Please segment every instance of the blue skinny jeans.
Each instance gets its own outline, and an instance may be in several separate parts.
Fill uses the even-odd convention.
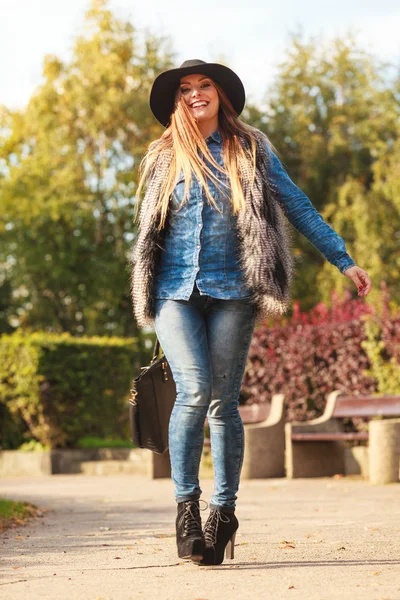
[[[200,498],[202,492],[199,482],[199,469],[204,440],[204,427],[206,415],[210,426],[211,447],[214,470],[215,485],[210,504],[210,509],[221,508],[226,511],[235,511],[244,451],[244,427],[238,408],[238,400],[255,323],[255,310],[248,298],[236,299],[217,299],[207,295],[200,295],[196,285],[190,297],[186,300],[155,298],[155,329],[163,351],[170,365],[176,387],[177,394],[169,425],[169,447],[172,479],[175,486],[175,498],[177,502]]]

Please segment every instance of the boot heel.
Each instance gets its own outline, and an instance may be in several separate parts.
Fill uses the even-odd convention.
[[[226,558],[233,559],[234,559],[234,547],[235,543],[236,531],[232,536],[228,543],[226,547]]]

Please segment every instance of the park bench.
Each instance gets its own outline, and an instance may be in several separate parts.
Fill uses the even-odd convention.
[[[400,416],[400,395],[346,395],[338,389],[329,394],[323,415],[315,419],[304,422],[291,422],[285,424],[285,462],[286,474],[287,478],[330,476],[336,474],[345,474],[345,441],[367,441],[369,437],[369,431],[344,432],[343,418],[364,417],[391,417]]]

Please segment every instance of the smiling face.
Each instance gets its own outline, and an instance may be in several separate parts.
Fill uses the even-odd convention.
[[[189,108],[200,129],[212,133],[218,128],[218,120],[219,100],[218,93],[211,79],[203,74],[190,74],[181,78],[179,87],[184,101]]]

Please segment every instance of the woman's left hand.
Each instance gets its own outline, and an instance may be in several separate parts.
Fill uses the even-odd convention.
[[[371,289],[372,283],[367,273],[358,266],[352,266],[344,271],[343,274],[351,279],[357,287],[359,296],[366,296]]]

